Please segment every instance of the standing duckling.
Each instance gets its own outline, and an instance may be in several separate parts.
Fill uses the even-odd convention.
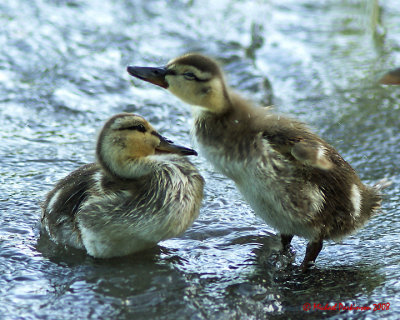
[[[55,187],[48,195],[42,209],[42,231],[47,233],[54,242],[85,250],[92,256],[98,258],[107,258],[127,255],[154,246],[160,241],[180,235],[189,227],[198,216],[203,196],[204,180],[197,170],[183,155],[198,155],[194,150],[176,145],[162,136],[143,118],[133,114],[125,113],[113,116],[105,124],[98,138],[96,152],[97,162],[82,166],[57,183]]]
[[[354,232],[365,224],[370,217],[379,210],[381,199],[378,189],[364,185],[350,165],[343,159],[335,149],[315,134],[303,123],[289,118],[271,113],[268,108],[256,108],[236,94],[227,86],[221,68],[212,58],[198,54],[186,54],[171,61],[164,67],[155,68],[147,67],[128,67],[127,71],[133,76],[165,88],[184,101],[199,108],[194,109],[194,133],[205,157],[214,165],[216,169],[234,181],[239,190],[255,212],[271,226],[280,232],[283,248],[287,250],[294,235],[300,236],[309,240],[301,267],[304,272],[314,262],[322,248],[323,240],[331,239],[338,240]]]

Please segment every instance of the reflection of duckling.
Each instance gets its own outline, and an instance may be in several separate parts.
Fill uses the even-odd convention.
[[[139,67],[128,67],[128,71],[131,75],[167,89],[186,102],[199,107],[195,113],[194,132],[204,155],[221,172],[234,181],[240,191],[258,215],[270,225],[281,232],[282,245],[287,249],[294,234],[310,240],[301,269],[306,270],[309,264],[315,261],[322,247],[323,240],[328,239],[338,240],[360,228],[379,208],[381,200],[378,190],[364,185],[351,167],[338,153],[335,149],[311,131],[302,123],[270,112],[268,108],[256,108],[231,91],[225,82],[221,69],[214,60],[199,54],[187,54],[171,61],[164,67],[159,68]]]
[[[391,85],[400,85],[400,68],[396,68],[398,69],[394,69],[388,72],[380,79],[380,83],[382,84]]]
[[[42,221],[43,228],[54,242],[86,250],[91,256],[103,258],[126,255],[153,246],[162,240],[180,235],[189,227],[198,216],[203,194],[204,180],[194,166],[181,155],[198,155],[194,150],[178,146],[158,134],[148,122],[140,116],[126,113],[116,115],[107,121],[102,130],[98,139],[96,153],[98,162],[82,166],[57,183],[54,189],[49,193],[43,206]]]

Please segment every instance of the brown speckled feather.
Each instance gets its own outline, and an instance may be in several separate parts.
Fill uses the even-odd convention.
[[[308,263],[314,261],[322,248],[322,240],[327,239],[339,240],[360,228],[379,209],[381,198],[378,189],[364,185],[353,169],[334,148],[314,133],[304,124],[296,120],[275,114],[268,108],[257,108],[229,89],[224,79],[223,73],[216,61],[200,54],[188,54],[171,60],[162,75],[156,67],[150,78],[146,78],[140,67],[129,67],[128,71],[131,75],[156,84],[163,83],[163,87],[189,104],[199,107],[194,112],[194,131],[203,155],[213,164],[216,169],[234,181],[239,190],[255,212],[271,226],[281,232],[284,250],[289,244],[294,234],[310,240],[302,266],[303,270],[307,269]],[[152,69],[147,67],[146,74]]]

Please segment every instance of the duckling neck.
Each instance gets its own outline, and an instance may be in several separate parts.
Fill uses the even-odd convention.
[[[253,121],[253,117],[256,112],[254,107],[247,101],[242,98],[237,94],[233,92],[227,92],[223,102],[217,105],[213,105],[206,109],[201,108],[200,110],[196,108],[193,109],[193,114],[195,121],[195,133],[198,138],[205,139],[210,135],[210,139],[215,140],[215,134],[217,133],[223,136],[229,137],[232,131],[245,130],[249,130],[248,125]]]
[[[153,163],[146,158],[134,159],[112,159],[112,161],[102,154],[98,154],[97,160],[103,170],[107,175],[117,179],[122,180],[138,179],[147,175],[150,174],[153,168]]]
[[[216,116],[224,114],[228,112],[232,109],[232,104],[231,95],[228,89],[223,82],[216,81],[212,80],[215,82],[213,90],[211,87],[203,89],[209,93],[205,99],[200,99],[195,102],[190,102],[188,103],[195,107],[194,111],[195,116],[201,117],[203,113],[205,115],[210,114],[210,113]]]
[[[200,112],[194,115],[194,133],[204,156],[205,156],[212,162],[229,155],[230,160],[239,160],[247,154],[251,154],[258,151],[250,141],[254,141],[254,135],[255,121],[257,113],[256,108],[236,94],[231,93],[227,104],[223,112],[210,112],[206,111]]]

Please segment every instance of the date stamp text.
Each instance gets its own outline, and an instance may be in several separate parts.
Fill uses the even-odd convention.
[[[303,310],[306,311],[318,310],[323,311],[374,311],[372,312],[379,311],[385,311],[390,309],[390,302],[384,303],[379,303],[368,305],[358,305],[351,303],[352,304],[338,303],[333,303],[335,304],[329,303],[324,304],[318,303],[303,303]]]

